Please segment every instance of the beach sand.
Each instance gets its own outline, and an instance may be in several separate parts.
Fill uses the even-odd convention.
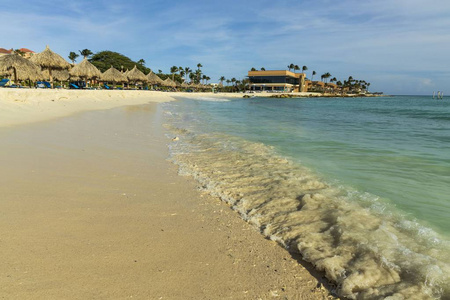
[[[180,94],[139,91],[49,91],[0,89],[0,138],[1,142],[0,153],[0,249],[2,256],[0,263],[0,297],[4,299],[300,299],[328,299],[327,290],[317,286],[321,275],[311,273],[294,257],[274,242],[264,239],[260,233],[244,221],[223,202],[198,190],[193,179],[178,176],[176,167],[166,160],[168,139],[162,127],[162,108],[156,102],[169,101]]]

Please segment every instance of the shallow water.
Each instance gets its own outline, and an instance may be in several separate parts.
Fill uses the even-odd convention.
[[[180,173],[194,176],[204,188],[228,202],[246,219],[257,226],[265,235],[279,242],[291,251],[300,253],[335,283],[338,294],[351,298],[374,298],[391,296],[397,299],[449,297],[450,251],[448,247],[450,238],[450,106],[449,100],[433,100],[429,97],[396,97],[342,99],[218,99],[187,99],[177,102],[164,104],[168,126],[180,139],[171,145],[172,160],[180,166]]]

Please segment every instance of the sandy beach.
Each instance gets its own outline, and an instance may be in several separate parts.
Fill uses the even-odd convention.
[[[327,299],[331,297],[321,284],[321,275],[316,273],[273,241],[265,239],[258,231],[243,220],[223,202],[197,189],[196,183],[190,178],[179,176],[176,167],[166,160],[168,154],[167,145],[170,141],[162,126],[163,111],[159,103],[188,95],[181,93],[169,93],[142,91],[84,91],[17,89],[0,89],[0,162],[2,166],[0,173],[0,246],[2,257],[0,264],[0,296],[5,299]],[[225,95],[201,93],[201,97],[222,97]]]

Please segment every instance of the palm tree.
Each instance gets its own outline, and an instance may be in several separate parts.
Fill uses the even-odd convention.
[[[206,75],[202,75],[202,78],[201,78],[204,84],[204,81],[206,81],[207,77]]]
[[[184,77],[185,73],[184,69],[181,67],[179,67],[179,72],[181,79]]]
[[[313,71],[312,74],[311,81],[313,81],[313,79],[314,75],[318,74],[315,72],[317,71]]]
[[[288,66],[289,71],[292,69],[294,69],[295,65],[292,63],[289,65]]]
[[[222,85],[223,85],[223,81],[225,81],[225,77],[223,76],[222,75],[219,79],[219,80],[221,84]]]
[[[74,52],[70,52],[68,57],[70,61],[71,60],[72,61],[72,65],[75,65],[75,61],[79,56],[80,55]]]
[[[263,67],[261,67],[261,71],[264,71],[267,70]]]
[[[79,50],[80,54],[85,58],[86,58],[92,55],[93,53],[92,51],[88,49],[83,49],[85,50]]]
[[[162,70],[160,69],[158,69],[158,74],[162,74]]]
[[[195,72],[196,78],[196,82],[199,83],[200,83],[200,81],[202,73],[200,69],[197,69]]]
[[[226,79],[227,87],[231,82],[231,80],[230,79]]]
[[[195,81],[196,75],[196,74],[191,72],[190,74],[189,72],[189,77],[191,82]]]
[[[302,68],[302,72],[305,73],[305,71],[309,70],[308,69],[308,67],[307,66],[303,66]]]
[[[145,64],[145,60],[143,59],[141,59],[137,61],[137,65],[138,63],[139,65],[144,66]]]
[[[198,63],[197,66],[196,75],[197,73],[197,81],[200,82],[202,72],[201,72],[200,68],[202,68],[203,67],[201,63]]]
[[[294,65],[294,74],[295,72],[295,71],[300,70],[300,67],[298,65]]]
[[[189,67],[185,67],[184,69],[186,77],[186,80],[189,76],[189,73],[193,72],[192,71]]]
[[[323,79],[327,79],[332,76],[331,75],[328,71],[326,74],[325,72],[322,76],[321,74],[322,81]]]
[[[206,84],[208,84],[208,82],[211,78],[208,76],[206,76],[205,81],[206,79]]]
[[[174,66],[172,66],[170,70],[170,72],[172,75],[172,80],[174,80],[174,76],[177,71],[178,73],[178,67]]]
[[[256,71],[256,70],[253,66],[250,71]]]

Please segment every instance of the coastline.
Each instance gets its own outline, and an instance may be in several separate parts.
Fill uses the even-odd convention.
[[[16,89],[0,88],[0,104],[2,108],[0,111],[0,127],[6,127],[23,124],[45,121],[66,116],[83,111],[109,109],[125,105],[133,105],[144,104],[150,102],[159,102],[175,101],[175,97],[193,97],[197,96],[206,97],[236,97],[241,98],[242,94],[208,93],[173,93],[154,91],[132,90],[60,90],[56,89],[52,90],[42,89]]]
[[[1,262],[1,294],[11,299],[46,299],[54,297],[77,299],[98,298],[205,299],[233,298],[238,299],[268,299],[282,297],[290,299],[322,299],[329,296],[312,275],[276,243],[265,239],[220,200],[197,190],[195,181],[178,176],[176,167],[167,161],[167,139],[161,125],[162,112],[157,103],[174,100],[172,96],[186,96],[181,93],[162,93],[143,91],[69,91],[42,92],[34,90],[18,93],[0,90],[2,147],[0,159],[3,167],[0,173],[2,200],[0,204],[3,215],[1,219],[2,251],[7,259]],[[222,95],[201,93],[202,98]]]

